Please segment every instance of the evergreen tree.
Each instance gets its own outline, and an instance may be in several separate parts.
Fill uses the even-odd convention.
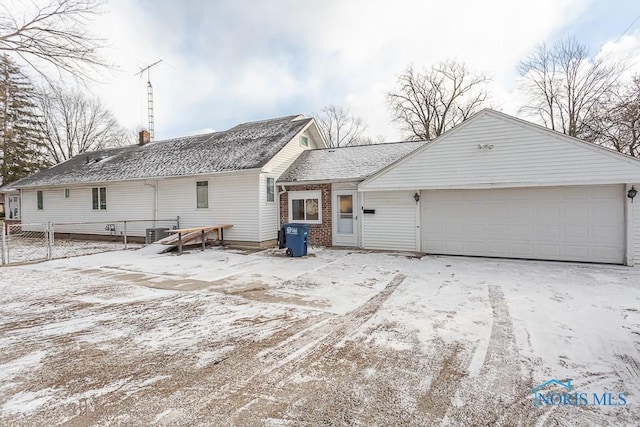
[[[6,54],[0,57],[0,183],[8,184],[31,174],[45,166],[41,141],[38,130],[38,116],[35,111],[35,90],[29,79],[21,70]]]

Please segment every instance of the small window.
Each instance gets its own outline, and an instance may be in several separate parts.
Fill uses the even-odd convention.
[[[92,189],[92,208],[95,210],[107,210],[106,193],[106,187],[97,187]]]
[[[70,198],[70,190],[69,188],[65,188],[64,191],[64,198]]]
[[[321,213],[321,191],[303,191],[299,192],[289,192],[289,221],[320,224],[322,222]]]
[[[196,185],[197,199],[197,208],[208,208],[208,181],[198,181]]]
[[[308,147],[308,138],[304,136],[300,136],[300,145],[306,147]]]
[[[268,202],[274,202],[275,200],[275,180],[274,178],[270,178],[268,177],[266,181],[267,201]]]
[[[43,191],[37,191],[37,210],[43,210]]]

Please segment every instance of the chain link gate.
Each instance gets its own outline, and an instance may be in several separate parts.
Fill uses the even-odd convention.
[[[3,224],[2,231],[2,264],[38,261],[51,259],[51,249],[53,234],[50,232],[51,224]]]
[[[179,227],[179,217],[174,219],[117,221],[53,223],[30,223],[12,224],[0,223],[2,235],[0,241],[0,264],[5,265],[26,262],[35,262],[60,258],[137,248],[141,247],[147,234],[151,231],[155,232]]]

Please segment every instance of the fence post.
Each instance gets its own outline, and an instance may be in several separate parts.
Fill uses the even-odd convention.
[[[4,264],[8,264],[8,260],[7,262],[5,256],[6,241],[5,228],[5,224],[6,223],[2,222],[1,241],[1,248],[0,261],[4,266]]]
[[[176,223],[177,229],[180,229],[180,216],[177,216]]]
[[[9,264],[10,262],[10,238],[11,228],[9,224],[7,224],[6,227],[6,235],[5,239],[6,243],[6,263]]]
[[[52,258],[52,253],[53,235],[53,231],[52,233],[53,226],[51,222],[50,221],[46,223],[46,228],[47,248],[47,260],[51,260]]]
[[[127,244],[127,222],[125,219],[124,224],[124,249],[126,250],[128,249]]]

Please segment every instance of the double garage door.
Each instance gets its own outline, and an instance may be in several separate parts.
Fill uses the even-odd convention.
[[[421,192],[420,206],[421,240],[422,253],[443,254],[612,263],[622,263],[624,252],[624,186],[611,185],[477,190],[426,190]]]

